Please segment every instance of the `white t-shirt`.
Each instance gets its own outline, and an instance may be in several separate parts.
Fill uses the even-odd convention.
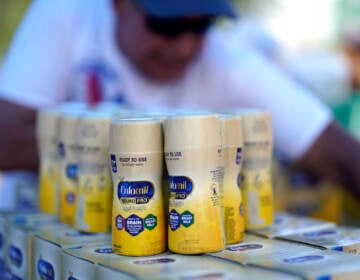
[[[347,101],[350,97],[352,89],[351,84],[351,65],[345,54],[340,51],[320,49],[288,50],[283,48],[263,25],[261,19],[250,16],[246,16],[242,15],[241,20],[233,21],[226,25],[218,31],[218,36],[222,36],[223,40],[234,46],[247,44],[252,48],[258,51],[269,60],[277,65],[297,82],[306,87],[319,97],[322,101],[331,106],[337,106]]]
[[[53,105],[65,100],[77,100],[86,101],[89,87],[94,86],[90,76],[95,71],[100,79],[100,87],[103,100],[123,102],[132,107],[144,108],[189,106],[210,109],[225,109],[245,107],[252,107],[267,110],[272,113],[276,149],[284,158],[292,160],[299,159],[329,123],[332,118],[331,113],[307,90],[290,79],[247,44],[232,47],[224,43],[217,32],[209,32],[205,46],[201,54],[189,67],[185,75],[176,82],[162,84],[151,81],[140,75],[116,47],[114,39],[114,16],[110,0],[35,0],[19,29],[4,63],[0,80],[0,97],[29,107],[38,108]]]

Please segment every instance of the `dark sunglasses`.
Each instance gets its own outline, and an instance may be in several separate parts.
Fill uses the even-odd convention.
[[[208,17],[197,19],[172,18],[159,18],[151,16],[146,16],[146,26],[153,32],[159,35],[169,38],[176,38],[186,33],[191,33],[199,36],[205,34],[214,23],[214,17]]]

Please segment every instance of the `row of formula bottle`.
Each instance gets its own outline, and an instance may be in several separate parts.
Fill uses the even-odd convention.
[[[45,213],[59,213],[60,221],[84,232],[95,233],[112,231],[113,252],[124,255],[136,256],[153,255],[165,251],[167,247],[173,252],[185,254],[195,254],[222,250],[225,245],[240,242],[246,229],[265,228],[273,223],[273,200],[270,169],[273,145],[271,119],[269,113],[253,110],[243,110],[225,114],[203,113],[187,110],[172,112],[167,111],[146,113],[105,106],[89,110],[75,106],[63,106],[56,108],[41,110],[38,115],[37,130],[40,158],[40,210]]]

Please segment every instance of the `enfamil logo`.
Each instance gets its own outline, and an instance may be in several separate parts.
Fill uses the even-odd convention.
[[[187,198],[189,196],[193,189],[193,184],[192,180],[184,176],[169,176],[170,186],[170,197],[174,199],[179,199],[183,200]]]
[[[147,204],[153,196],[154,194],[154,187],[152,183],[147,181],[137,181],[133,182],[127,181],[121,181],[118,185],[118,197],[123,203],[128,204]]]

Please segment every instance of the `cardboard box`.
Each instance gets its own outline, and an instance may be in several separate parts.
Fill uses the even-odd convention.
[[[263,242],[248,236],[244,243],[230,246],[224,251],[217,253],[212,253],[213,256],[241,263],[245,263],[250,266],[261,267],[276,271],[281,271],[293,275],[299,276],[305,279],[360,279],[360,256],[356,256],[339,252],[323,250],[303,246],[299,244],[291,243],[268,239]]]
[[[219,252],[211,253],[209,255],[233,261],[240,263],[244,265],[251,264],[257,264],[258,261],[262,260],[264,261],[268,259],[276,259],[301,252],[305,253],[309,253],[321,251],[320,249],[310,246],[303,245],[279,240],[274,240],[262,238],[252,235],[246,234],[243,242],[236,244],[230,245],[224,250]]]
[[[33,239],[36,232],[40,229],[54,230],[69,229],[68,227],[57,222],[50,221],[46,222],[41,221],[39,224],[35,223],[31,225],[10,225],[9,231],[8,244],[8,257],[7,255],[8,262],[8,266],[12,277],[17,278],[23,279],[27,279],[29,275],[32,275],[33,266],[33,262],[32,258],[33,254]]]
[[[282,239],[290,241],[293,241],[320,247],[326,249],[337,251],[341,251],[356,254],[360,254],[360,229],[356,228],[346,227],[337,227],[323,230],[313,231],[304,233],[285,236]]]
[[[126,280],[135,278],[125,273],[117,273],[117,278],[113,278],[106,274],[102,275],[99,277],[96,276],[97,262],[102,260],[105,262],[109,262],[118,260],[127,257],[124,257],[113,254],[112,246],[109,242],[105,244],[92,246],[81,246],[74,248],[67,249],[62,252],[62,264],[63,266],[62,279],[69,279],[69,277],[73,277],[73,279],[84,279],[88,280],[103,279],[122,279]]]
[[[33,279],[39,280],[48,279],[59,280],[63,278],[61,276],[63,267],[61,255],[63,250],[66,249],[85,245],[86,244],[101,244],[105,242],[111,242],[111,234],[88,234],[82,233],[73,229],[67,229],[65,230],[40,230],[38,234],[34,237],[33,264],[34,269],[33,272]]]
[[[46,215],[38,213],[18,213],[11,211],[7,212],[1,212],[0,215],[0,275],[5,274],[6,271],[9,271],[9,238],[11,235],[9,232],[11,227],[18,226],[32,226],[37,227],[49,223],[57,223],[57,217],[53,215]],[[15,251],[12,252],[15,253]]]
[[[248,230],[248,232],[264,237],[270,238],[281,237],[287,235],[302,233],[316,230],[320,230],[334,227],[336,226],[334,223],[320,220],[311,218],[304,217],[283,212],[276,212],[275,217],[274,224],[271,226],[263,229],[253,230]]]
[[[109,265],[99,264],[96,269],[96,279],[152,279],[156,280],[175,279],[236,279],[243,280],[260,279],[279,280],[286,279],[290,280],[301,279],[295,276],[290,276],[280,272],[269,271],[264,269],[247,267],[228,262],[208,256],[197,256],[170,254],[164,254],[156,256],[141,258],[130,257],[122,259]]]
[[[95,263],[89,260],[80,257],[73,253],[71,249],[67,250],[64,250],[61,255],[62,263],[62,279],[78,279],[95,280]]]
[[[111,244],[104,245],[88,246],[68,249],[64,251],[63,257],[68,259],[68,265],[64,264],[64,269],[67,273],[66,278],[72,273],[72,276],[78,279],[163,279],[259,279],[300,279],[298,278],[289,276],[279,272],[267,271],[263,269],[246,267],[208,256],[192,256],[176,255],[169,252],[149,257],[128,257],[116,255],[112,252]],[[81,278],[86,276],[80,268],[85,269],[87,266],[92,272],[95,267],[95,278]]]

